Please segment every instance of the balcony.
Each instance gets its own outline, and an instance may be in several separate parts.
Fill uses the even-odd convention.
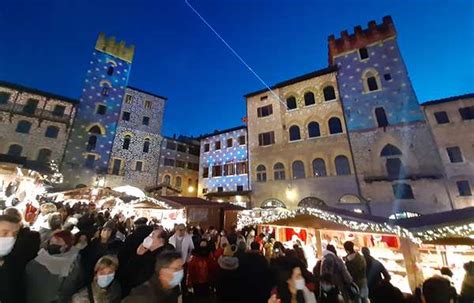
[[[368,183],[377,182],[390,182],[398,180],[410,180],[431,179],[442,179],[444,175],[440,174],[433,174],[419,173],[417,174],[409,174],[402,176],[379,175],[366,176],[364,177],[364,181]]]
[[[21,104],[6,103],[2,103],[0,106],[0,111],[8,112],[11,114],[17,114],[26,116],[33,117],[40,119],[52,121],[56,122],[70,124],[70,116],[62,114],[60,115],[54,113],[54,112],[38,108],[34,110],[30,110]]]

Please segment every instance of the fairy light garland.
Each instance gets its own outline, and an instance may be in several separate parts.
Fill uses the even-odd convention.
[[[151,202],[156,205],[162,208],[167,209],[174,209],[169,204],[165,202],[154,198],[148,197],[143,197],[135,200],[132,200],[130,203],[131,205],[139,203],[147,202]]]
[[[464,237],[474,234],[474,223],[470,223],[461,225],[455,225],[432,228],[429,230],[411,231],[398,225],[386,223],[377,223],[346,218],[340,215],[319,209],[311,208],[299,208],[294,210],[278,209],[255,209],[242,211],[238,215],[238,220],[237,225],[239,229],[251,225],[268,224],[276,221],[294,218],[299,215],[310,215],[320,219],[326,221],[342,225],[354,231],[366,232],[385,233],[393,234],[410,240],[415,243],[420,243],[423,241],[430,241],[451,236]]]

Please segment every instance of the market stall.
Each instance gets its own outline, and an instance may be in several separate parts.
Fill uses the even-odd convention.
[[[186,213],[184,208],[180,205],[169,201],[165,201],[149,197],[144,197],[132,201],[115,210],[122,212],[126,215],[134,215],[137,217],[144,217],[156,220],[164,227],[171,230],[175,224],[186,223]]]
[[[310,271],[316,263],[317,258],[321,258],[323,249],[329,244],[334,245],[338,251],[338,255],[344,256],[343,242],[348,241],[353,241],[357,247],[369,247],[373,255],[383,263],[392,276],[392,282],[404,292],[411,292],[420,282],[421,277],[413,265],[416,264],[416,255],[411,251],[414,247],[410,244],[418,242],[409,231],[399,226],[388,223],[386,218],[377,217],[334,208],[328,207],[324,209],[300,208],[295,210],[277,209],[256,209],[240,212],[238,223],[240,228],[251,225],[258,225],[260,232],[266,233],[290,248],[295,243],[301,243],[307,259]]]

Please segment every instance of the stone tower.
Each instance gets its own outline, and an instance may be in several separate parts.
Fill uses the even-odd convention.
[[[112,148],[120,115],[122,102],[127,85],[134,53],[134,45],[126,46],[125,41],[117,42],[114,37],[106,37],[102,32],[98,38],[90,61],[75,119],[66,150],[62,168],[65,179],[65,186],[72,187],[82,184],[87,185],[93,185],[99,180],[98,176],[106,174],[110,164]]]
[[[450,199],[444,185],[443,168],[432,137],[419,104],[398,46],[396,30],[391,17],[386,15],[380,25],[371,20],[366,29],[356,25],[352,34],[342,30],[341,36],[337,38],[332,34],[329,38],[329,63],[338,67],[337,78],[356,171],[363,197],[371,202],[371,207],[374,214],[388,216],[392,214],[433,212],[450,209]]]

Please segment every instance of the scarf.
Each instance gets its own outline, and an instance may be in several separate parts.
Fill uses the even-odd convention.
[[[75,247],[72,247],[70,250],[62,254],[50,255],[44,248],[39,251],[38,255],[35,259],[35,261],[47,268],[50,273],[54,275],[58,275],[61,277],[67,277],[71,269],[72,265],[77,258],[79,250]]]

